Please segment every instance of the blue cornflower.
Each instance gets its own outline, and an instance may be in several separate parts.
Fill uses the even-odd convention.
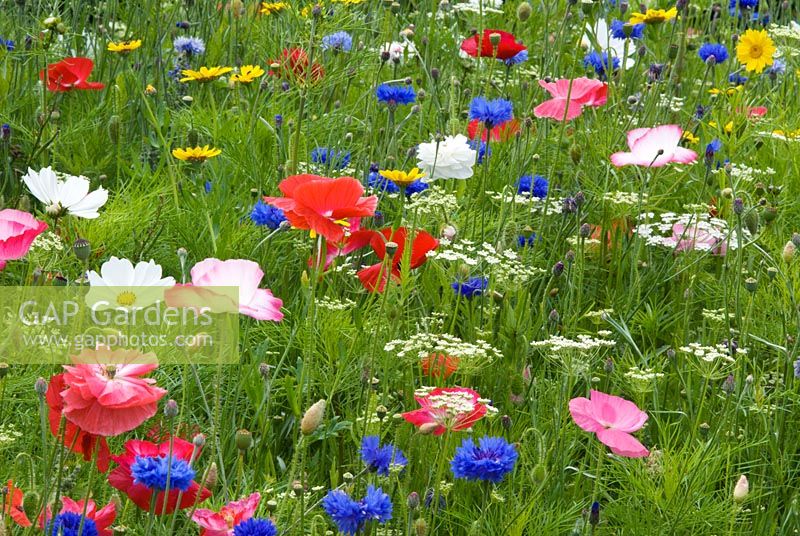
[[[585,68],[593,68],[596,74],[602,79],[606,79],[608,70],[615,71],[619,68],[620,64],[619,58],[611,56],[606,52],[601,53],[596,51],[592,51],[584,57],[583,63]]]
[[[342,169],[348,166],[351,160],[351,153],[348,151],[331,149],[324,147],[317,147],[311,151],[311,159],[313,163],[336,169]]]
[[[523,175],[517,182],[517,193],[520,195],[527,195],[541,199],[543,199],[547,197],[549,186],[549,182],[545,177],[538,175]]]
[[[483,122],[488,130],[502,124],[513,118],[513,107],[511,102],[505,99],[498,99],[488,100],[480,96],[473,99],[470,105],[469,119]]]
[[[284,212],[280,208],[274,207],[265,203],[260,199],[254,206],[250,214],[250,219],[258,226],[265,226],[272,230],[277,229],[286,219]]]
[[[716,138],[706,145],[704,159],[705,157],[705,163],[710,166],[712,163],[715,155],[722,147],[722,142]]]
[[[236,525],[233,529],[234,536],[276,536],[278,532],[276,527],[270,519],[262,518],[251,518]]]
[[[382,476],[388,476],[391,467],[398,467],[402,468],[406,466],[408,461],[403,452],[394,446],[388,445],[381,447],[378,436],[366,436],[362,439],[361,450],[361,459],[371,470],[376,472]]]
[[[704,62],[708,62],[710,57],[714,57],[716,64],[720,64],[726,61],[729,56],[727,48],[723,44],[709,43],[705,43],[698,49],[698,55]]]
[[[738,73],[734,72],[729,75],[729,83],[737,86],[745,84],[750,78],[743,76]]]
[[[646,25],[643,23],[630,25],[629,30],[630,33],[626,33],[625,23],[620,20],[614,19],[611,24],[610,31],[611,29],[611,36],[616,39],[623,39],[621,40],[629,39],[636,40],[641,39]]]
[[[378,101],[393,107],[399,105],[405,105],[414,103],[416,98],[416,94],[412,86],[408,85],[403,85],[381,84],[377,88],[375,93]]]
[[[729,0],[729,9],[734,10],[737,6],[741,9],[747,9],[756,10],[759,4],[759,0]]]
[[[11,128],[9,124],[7,123],[3,123],[0,127],[0,140],[7,140],[11,138]]]
[[[212,183],[210,180],[206,180],[204,183],[204,190],[206,194],[207,194],[211,193],[212,189]]]
[[[56,516],[51,523],[47,524],[46,532],[51,536],[78,536],[81,527],[82,515],[74,512],[65,512]],[[83,521],[83,525],[81,533],[82,536],[97,536],[98,532],[95,521],[86,517]]]
[[[8,52],[12,51],[16,48],[15,47],[14,41],[10,40],[6,40],[1,37],[0,38],[0,47],[5,47]]]
[[[519,64],[529,60],[529,55],[527,50],[522,50],[514,56],[508,59],[504,60],[504,62],[507,66],[511,66]]]
[[[701,105],[697,105],[697,107],[694,115],[697,120],[701,120],[705,115],[708,110],[708,107],[705,107]]]
[[[330,49],[336,51],[350,52],[352,48],[352,38],[350,34],[344,31],[339,31],[322,38],[322,46],[323,50],[328,50]]]
[[[455,477],[470,480],[483,480],[498,483],[503,479],[505,475],[513,470],[518,456],[515,448],[502,437],[495,437],[485,436],[479,439],[479,443],[477,447],[471,438],[465,438],[461,446],[457,448],[451,464],[451,468]]]
[[[537,235],[536,233],[532,233],[528,236],[522,235],[517,236],[517,243],[519,247],[532,247],[537,242],[542,242],[542,237]]]
[[[323,498],[322,507],[335,523],[339,531],[352,536],[361,529],[367,521],[376,520],[380,523],[384,523],[392,518],[392,503],[388,495],[380,489],[370,485],[364,498],[356,503],[347,493],[341,490],[332,490]]]
[[[479,141],[476,139],[468,142],[469,146],[478,153],[476,163],[478,164],[482,164],[484,159],[487,155],[487,149],[488,151],[488,156],[491,156],[491,148],[487,148],[487,143],[484,141]]]
[[[195,476],[195,472],[187,461],[173,456],[170,461],[166,456],[156,456],[152,457],[136,456],[135,461],[131,466],[131,474],[134,478],[134,483],[143,485],[152,490],[164,491],[167,487],[167,478],[169,472],[169,489],[178,489],[185,492],[191,484]]]
[[[457,281],[452,283],[451,286],[455,293],[459,294],[467,298],[471,298],[482,295],[488,286],[489,282],[488,278],[483,276],[469,278],[465,281]]]
[[[382,176],[376,171],[371,171],[367,177],[367,185],[375,190],[391,194],[399,193],[400,189],[394,182]]]
[[[184,54],[189,56],[202,54],[205,50],[205,44],[202,39],[194,37],[181,37],[174,38],[173,45],[175,52]]]
[[[785,74],[786,66],[785,62],[779,59],[775,59],[772,65],[766,69],[766,74],[775,76]]]
[[[421,180],[417,180],[406,187],[405,192],[406,196],[410,197],[415,194],[418,194],[425,191],[430,187],[428,183],[424,182]]]

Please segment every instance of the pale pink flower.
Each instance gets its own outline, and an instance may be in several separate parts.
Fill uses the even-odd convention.
[[[561,79],[550,83],[540,80],[539,84],[553,96],[553,98],[543,102],[534,109],[534,115],[539,118],[548,118],[558,121],[569,121],[581,115],[584,106],[599,107],[606,103],[608,85],[600,81],[582,77],[573,80],[567,79]]]
[[[134,429],[156,413],[158,401],[166,394],[165,390],[155,386],[155,379],[140,377],[158,368],[158,364],[145,362],[151,354],[141,354],[134,350],[99,350],[84,350],[75,359],[77,364],[64,366],[63,380],[66,388],[61,394],[63,401],[63,414],[66,419],[87,433],[102,436],[114,436]],[[100,360],[110,364],[99,364]]]
[[[233,312],[234,308],[233,297],[227,296],[224,292],[204,289],[197,287],[238,287],[238,312],[259,320],[281,321],[284,315],[280,310],[283,304],[282,300],[273,296],[271,290],[259,288],[264,273],[256,262],[243,259],[232,259],[223,261],[215,258],[208,258],[194,265],[191,270],[192,284],[178,285],[166,292],[166,303],[172,307],[207,307],[213,312]]]
[[[710,251],[716,255],[725,256],[727,249],[726,243],[713,233],[698,224],[687,226],[680,223],[675,223],[672,228],[673,234],[668,240],[670,243],[674,243],[676,252],[697,250],[702,251]]]
[[[29,213],[13,209],[5,209],[0,211],[0,271],[5,267],[6,261],[21,259],[26,255],[36,237],[47,229],[48,225],[44,222],[37,220]]]
[[[615,166],[620,167],[627,165],[635,165],[647,167],[661,167],[669,163],[676,163],[689,164],[695,162],[698,155],[693,151],[679,146],[683,131],[679,125],[664,125],[655,127],[634,129],[628,132],[627,142],[631,152],[618,152],[611,155],[610,159]]]
[[[611,448],[612,452],[620,456],[636,458],[648,456],[649,452],[631,433],[640,430],[649,416],[640,410],[634,403],[619,397],[592,390],[589,399],[582,397],[572,399],[569,403],[570,412],[576,424],[585,431],[594,432],[601,442]]]
[[[234,535],[234,527],[240,523],[252,518],[258,506],[260,499],[260,494],[256,492],[245,498],[237,501],[230,502],[221,508],[218,512],[208,509],[197,509],[192,516],[192,520],[202,528],[200,536],[230,536]]]

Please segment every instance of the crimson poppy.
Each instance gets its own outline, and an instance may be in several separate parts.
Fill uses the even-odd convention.
[[[312,234],[320,234],[331,242],[338,243],[342,241],[345,235],[345,228],[350,226],[350,218],[374,215],[378,201],[377,196],[361,197],[365,189],[356,178],[346,177],[335,179],[309,174],[289,176],[278,185],[285,197],[265,197],[263,201],[284,211],[284,215],[293,227],[312,231]]]
[[[476,34],[468,38],[463,41],[460,48],[469,55],[473,57],[492,57],[502,60],[507,60],[512,58],[527,48],[517,41],[514,35],[505,31],[490,29],[485,29],[481,35]],[[496,46],[491,43],[491,34],[499,34],[499,42]]]
[[[491,128],[491,137],[492,141],[507,141],[520,131],[519,121],[516,119],[512,119],[501,124]],[[469,138],[474,140],[480,131],[482,141],[486,141],[488,132],[486,128],[482,127],[480,120],[476,119],[468,123],[467,133]]]
[[[22,527],[29,527],[33,525],[28,518],[23,507],[23,499],[24,495],[22,490],[14,486],[13,481],[8,479],[7,486],[8,490],[6,494],[2,512],[7,515],[18,525]]]
[[[84,89],[97,90],[102,89],[106,86],[100,82],[90,82],[87,80],[91,74],[94,65],[91,59],[83,57],[70,57],[62,60],[54,64],[50,64],[38,74],[40,79],[46,83],[48,90],[55,92],[63,92],[75,89]]]
[[[64,426],[62,431],[61,426],[64,402],[61,393],[67,388],[63,374],[58,374],[51,377],[45,397],[45,400],[49,408],[48,417],[51,433],[61,441],[71,451],[82,455],[85,461],[91,461],[96,448],[96,464],[99,471],[105,472],[109,469],[110,452],[105,438],[97,435],[90,434],[68,420],[64,419]],[[61,436],[58,435],[61,429]]]
[[[314,63],[310,65],[310,60],[306,51],[301,48],[289,48],[283,50],[279,59],[270,61],[273,64],[278,64],[277,68],[268,72],[269,75],[305,82],[310,71],[310,78],[312,83],[318,81],[324,77],[325,72],[323,67],[318,63]]]
[[[356,274],[365,288],[372,292],[383,292],[390,276],[395,280],[399,280],[401,276],[401,268],[407,243],[408,231],[405,227],[400,227],[393,231],[389,228],[384,229],[374,235],[370,241],[370,245],[379,258],[384,261],[387,255],[386,244],[390,242],[398,246],[388,262],[382,262],[363,269]],[[416,230],[411,245],[410,261],[409,265],[410,269],[415,269],[426,262],[428,253],[436,248],[439,244],[438,240],[424,230]]]

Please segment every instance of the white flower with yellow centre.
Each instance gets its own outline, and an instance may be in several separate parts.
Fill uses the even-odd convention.
[[[119,309],[134,310],[150,306],[164,299],[164,290],[175,285],[175,281],[173,277],[162,278],[162,267],[151,260],[147,262],[141,261],[134,266],[130,260],[112,257],[101,266],[100,275],[95,271],[88,272],[88,277],[90,289],[85,300],[89,306],[99,310],[110,309]]]

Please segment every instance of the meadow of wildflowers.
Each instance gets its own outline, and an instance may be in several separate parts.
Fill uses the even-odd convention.
[[[800,533],[800,342],[800,100],[800,7],[794,0],[446,0],[202,1],[190,0],[3,0],[0,19],[0,535],[204,535],[208,536],[345,535],[767,535]],[[77,324],[83,346],[50,337],[78,314],[62,305],[36,316],[36,296],[77,296],[106,322]],[[153,315],[160,330],[191,319],[227,319],[226,330],[156,340],[134,334]]]

